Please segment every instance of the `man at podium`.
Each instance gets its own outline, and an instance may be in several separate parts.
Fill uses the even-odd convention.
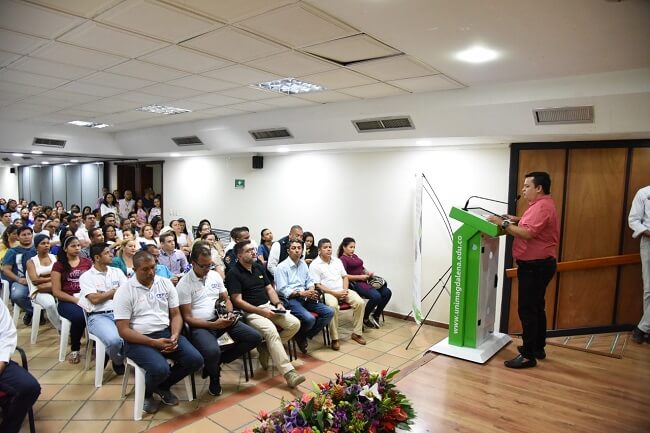
[[[502,227],[507,235],[513,235],[512,254],[517,263],[517,272],[519,285],[518,312],[523,328],[523,345],[518,347],[520,354],[516,357],[505,362],[505,367],[517,369],[535,367],[538,359],[543,359],[547,356],[545,352],[546,324],[545,299],[546,288],[556,270],[557,247],[559,240],[559,222],[555,205],[550,195],[551,178],[547,172],[532,172],[526,174],[522,190],[522,196],[528,203],[528,208],[521,217],[506,215],[504,217],[488,216],[489,221]]]

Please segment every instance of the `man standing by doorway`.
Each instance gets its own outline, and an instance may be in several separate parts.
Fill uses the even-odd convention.
[[[646,186],[638,191],[635,196],[633,201],[628,219],[629,226],[633,231],[633,238],[640,238],[640,251],[642,271],[643,289],[643,315],[640,322],[633,331],[632,337],[633,341],[640,344],[646,341],[650,342],[650,186]]]
[[[547,356],[545,352],[546,324],[545,299],[546,288],[556,271],[557,248],[559,241],[559,221],[555,205],[550,194],[551,179],[547,172],[533,172],[525,174],[522,196],[528,203],[528,208],[520,218],[509,215],[505,218],[494,216],[487,217],[489,221],[502,227],[508,235],[513,235],[512,254],[517,263],[517,273],[519,285],[518,300],[518,311],[523,330],[523,345],[518,347],[520,355],[504,363],[507,368],[528,368],[536,366],[536,359],[543,359]]]

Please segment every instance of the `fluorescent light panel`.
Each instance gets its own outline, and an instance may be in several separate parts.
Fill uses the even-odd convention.
[[[77,126],[87,127],[99,129],[107,127],[111,126],[110,125],[102,123],[97,123],[84,121],[76,120],[75,121],[71,121],[66,123],[71,124]]]
[[[259,83],[255,85],[256,87],[274,92],[288,95],[315,92],[326,90],[325,87],[315,84],[289,77],[282,79]]]
[[[147,112],[151,113],[168,115],[172,115],[185,113],[192,112],[192,110],[174,107],[169,106],[165,106],[153,104],[153,105],[144,106],[135,110],[138,111]]]

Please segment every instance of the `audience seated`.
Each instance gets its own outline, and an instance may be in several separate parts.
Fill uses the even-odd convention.
[[[116,250],[117,254],[112,260],[110,266],[120,269],[124,275],[128,278],[132,277],[134,273],[133,266],[133,258],[139,248],[134,238],[129,240],[124,240],[117,244]]]
[[[43,234],[39,234],[34,237],[34,244],[36,251],[36,255],[30,258],[27,264],[27,272],[30,297],[33,303],[40,305],[46,313],[48,319],[56,330],[60,332],[61,326],[61,321],[58,313],[56,300],[52,294],[52,286],[51,273],[53,266],[56,261],[56,256],[50,253],[50,240],[48,236]]]
[[[244,241],[250,241],[250,233],[246,227],[235,227],[230,231],[231,237],[231,244],[235,244]],[[224,264],[226,269],[226,273],[233,268],[237,260],[237,256],[233,248],[225,250]],[[253,245],[254,249],[256,247]]]
[[[75,235],[78,238],[82,248],[86,248],[90,246],[91,242],[89,232],[96,227],[96,219],[94,214],[88,212],[83,218],[83,225],[76,230]]]
[[[109,193],[104,194],[104,198],[100,206],[100,212],[102,216],[107,215],[105,214],[111,213],[118,216],[118,210],[116,204],[116,199],[113,193]]]
[[[33,247],[32,228],[24,226],[17,229],[19,245],[11,248],[5,255],[3,261],[3,277],[10,282],[10,297],[13,303],[17,304],[25,313],[23,319],[23,323],[28,326],[31,325],[33,310],[29,294],[29,289],[26,278],[27,266],[27,261],[37,253]]]
[[[129,214],[135,209],[135,201],[133,197],[132,191],[128,190],[124,190],[124,197],[118,200],[117,205],[117,214],[121,220],[129,219]]]
[[[303,233],[304,251],[304,258],[306,265],[310,266],[312,262],[318,255],[318,249],[315,243],[315,239],[312,233],[307,231]]]
[[[216,273],[217,271],[222,278],[225,278],[225,265],[223,261],[222,255],[223,249],[215,234],[211,232],[202,235],[200,240],[207,242],[211,253],[211,259],[214,266]]]
[[[257,249],[257,257],[259,262],[266,268],[270,252],[273,242],[273,234],[271,230],[266,228],[261,231],[261,235],[260,243]]]
[[[173,278],[173,274],[171,272],[165,265],[159,264],[158,260],[160,255],[160,248],[156,245],[150,244],[142,249],[149,252],[154,258],[156,262],[155,273],[157,275],[171,280]],[[173,284],[176,285],[176,283]]]
[[[301,226],[297,225],[293,225],[290,230],[289,234],[273,244],[270,251],[267,266],[268,271],[273,275],[277,266],[288,257],[288,242],[291,240],[297,240],[302,241],[303,237],[303,230]]]
[[[169,269],[173,275],[172,280],[173,284],[177,284],[179,279],[187,270],[189,266],[186,257],[180,250],[176,249],[175,236],[172,232],[165,232],[160,237],[160,243],[161,249],[158,261]]]

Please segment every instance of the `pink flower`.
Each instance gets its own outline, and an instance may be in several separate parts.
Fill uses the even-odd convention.
[[[263,420],[268,418],[269,414],[267,411],[262,409],[262,410],[259,411],[258,418],[259,420]]]
[[[313,399],[314,395],[310,393],[308,394],[306,393],[302,395],[301,402],[306,405],[307,404]]]

